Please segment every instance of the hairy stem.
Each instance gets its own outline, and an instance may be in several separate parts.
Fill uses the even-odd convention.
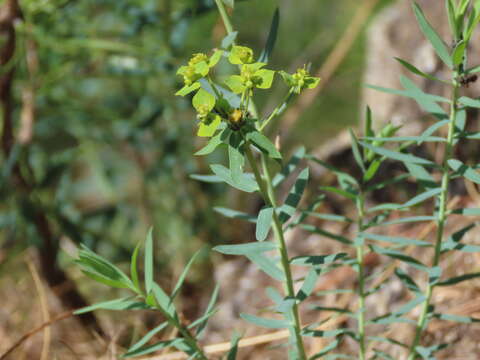
[[[447,219],[447,205],[450,177],[450,172],[448,162],[453,156],[454,144],[456,129],[457,105],[460,85],[457,80],[457,72],[455,71],[453,76],[452,91],[447,142],[445,147],[442,168],[441,192],[438,197],[439,208],[436,221],[437,225],[435,248],[435,252],[432,267],[438,266],[440,259],[442,242],[444,235],[445,224]],[[429,309],[434,287],[429,281],[425,294],[425,300],[423,304],[420,316],[418,320],[415,332],[415,336],[410,348],[409,353],[408,360],[413,360],[417,358],[416,347],[419,345],[422,333],[426,326]]]

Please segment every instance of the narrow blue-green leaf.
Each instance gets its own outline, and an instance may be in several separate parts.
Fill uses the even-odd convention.
[[[428,137],[420,136],[404,136],[400,137],[368,137],[362,138],[366,140],[367,140],[387,142],[407,142],[411,141],[420,142],[444,142],[448,141],[445,138],[432,136],[426,136]]]
[[[276,264],[273,260],[267,257],[260,253],[250,253],[245,255],[251,262],[258,266],[261,270],[274,279],[280,281],[285,281],[285,277],[284,273]]]
[[[414,12],[421,29],[423,33],[430,42],[434,48],[437,54],[444,63],[450,68],[453,66],[451,57],[448,48],[440,37],[437,33],[432,27],[427,20],[423,12],[417,3],[413,3]]]
[[[359,149],[358,142],[358,140],[353,131],[350,127],[349,132],[351,140],[352,147],[352,151],[354,156],[355,161],[362,171],[364,174],[366,171],[363,159]]]
[[[321,351],[315,354],[308,359],[310,360],[314,360],[319,359],[325,356],[329,352],[338,348],[340,341],[340,339],[335,339],[335,340],[331,342],[327,345],[323,347]]]
[[[309,175],[309,169],[305,167],[300,173],[297,178],[288,195],[283,205],[279,209],[279,219],[283,224],[294,214],[300,201],[308,181]]]
[[[252,223],[256,223],[257,219],[253,216],[249,214],[235,210],[222,207],[214,207],[213,209],[220,214],[228,218],[231,218],[245,220]]]
[[[257,62],[268,63],[271,55],[275,46],[278,30],[280,18],[280,13],[278,7],[274,13],[272,20],[267,40],[264,48]]]
[[[433,100],[431,96],[422,91],[414,82],[401,74],[400,78],[400,82],[407,92],[411,94],[411,96],[419,105],[422,108],[427,112],[431,114],[439,120],[441,121],[449,119],[449,115],[445,112],[446,111],[435,102],[439,100]]]
[[[167,348],[176,346],[178,344],[184,341],[183,339],[179,338],[175,339],[162,341],[160,341],[154,344],[128,352],[121,357],[126,358],[144,355],[157,351]]]
[[[418,94],[411,91],[409,91],[394,89],[386,88],[378,86],[367,84],[366,87],[369,88],[382,92],[390,94],[402,96],[412,98],[418,98]],[[424,92],[421,96],[423,100],[428,100],[433,102],[438,101],[436,102],[441,102],[450,103],[450,100],[444,97],[439,96],[425,93]]]
[[[272,287],[267,287],[266,292],[267,296],[277,305],[281,304],[284,299],[284,297],[280,294],[278,290]]]
[[[319,276],[320,276],[321,272],[321,270],[315,267],[312,267],[309,271],[300,289],[297,293],[295,298],[299,300],[297,301],[303,301],[310,296],[314,289]]]
[[[346,253],[336,253],[338,254],[324,255],[301,256],[292,258],[289,262],[293,265],[306,266],[312,266],[316,267],[316,266],[328,264],[338,260],[343,259],[348,256]]]
[[[345,197],[352,200],[355,200],[357,196],[355,194],[345,190],[330,186],[322,186],[318,188],[321,190],[337,194]]]
[[[334,234],[313,225],[307,224],[301,224],[300,227],[305,230],[310,232],[322,235],[333,240],[335,240],[344,244],[351,245],[352,241],[340,235]]]
[[[279,173],[275,175],[272,181],[273,186],[275,187],[277,186],[289,176],[297,167],[301,160],[305,157],[305,153],[306,153],[305,147],[302,146],[297,150],[295,152],[292,156],[288,162],[282,169]]]
[[[219,287],[220,286],[216,285],[213,291],[209,302],[205,311],[204,316],[202,316],[203,321],[199,323],[196,332],[197,339],[201,335],[206,327],[208,320],[209,317],[205,318],[205,315],[210,314],[213,310],[218,298],[219,291]]]
[[[168,326],[168,322],[163,322],[153,329],[151,330],[138,341],[129,348],[126,355],[134,352],[143,346],[155,335],[162,330]]]
[[[480,108],[480,100],[478,99],[474,99],[467,97],[463,96],[461,97],[460,97],[458,101],[462,104],[466,106],[476,108]]]
[[[335,337],[339,335],[343,335],[344,334],[349,335],[354,338],[356,333],[352,330],[347,328],[339,328],[341,329],[329,330],[316,330],[304,329],[303,334],[304,336],[315,337]]]
[[[426,169],[422,166],[418,164],[409,163],[405,163],[405,165],[410,174],[415,178],[420,181],[426,182],[429,183],[435,183],[434,179]]]
[[[480,72],[480,65],[477,65],[477,66],[467,69],[465,72],[466,75],[474,74]]]
[[[417,222],[428,221],[432,221],[436,220],[436,217],[432,216],[415,216],[413,217],[409,217],[401,218],[377,224],[376,226],[385,226],[399,224]]]
[[[398,152],[379,147],[374,146],[367,143],[361,142],[362,145],[376,153],[391,159],[400,161],[406,163],[410,163],[428,165],[435,165],[431,161],[412,155]]]
[[[204,147],[193,154],[197,156],[202,156],[207,155],[211,153],[221,144],[222,144],[222,139],[223,131],[222,131],[212,137]]]
[[[367,324],[371,323],[374,324],[388,325],[398,323],[405,323],[413,325],[417,323],[414,320],[406,318],[391,315],[389,316],[384,316],[372,319],[372,320],[367,321]]]
[[[425,130],[420,137],[421,138],[427,138],[429,137],[442,127],[446,125],[451,121],[449,120],[441,120],[443,121],[438,121],[436,122]]]
[[[173,301],[178,294],[180,290],[191,267],[200,254],[202,250],[203,249],[200,249],[193,255],[187,264],[184,268],[172,292],[171,297],[171,301]]]
[[[317,218],[324,220],[339,222],[351,223],[354,221],[353,220],[347,217],[339,215],[334,214],[330,214],[320,213],[313,211],[304,211],[303,213],[308,215],[309,216]]]
[[[406,61],[397,57],[394,57],[395,61],[396,60],[403,66],[408,70],[413,73],[420,76],[433,81],[438,81],[442,82],[444,81],[432,75],[430,75],[418,69],[418,68]]]
[[[445,344],[441,344],[437,345],[431,346],[429,348],[420,346],[415,347],[416,352],[421,355],[424,360],[435,360],[435,356],[434,358],[433,355],[434,353],[447,347],[449,345]]]
[[[459,208],[461,209],[456,209],[452,211],[453,214],[457,214],[465,216],[480,216],[480,208]]]
[[[418,204],[424,201],[441,193],[442,189],[440,188],[436,188],[427,191],[423,193],[416,196],[410,200],[403,204],[403,207],[410,207]]]
[[[243,172],[243,168],[245,161],[244,157],[241,151],[241,147],[243,142],[241,135],[237,132],[235,132],[229,137],[228,152],[230,173],[233,182],[238,183],[242,181]]]
[[[227,354],[227,360],[236,360],[237,356],[238,348],[238,344],[241,338],[241,336],[237,333],[234,330],[230,343],[230,349],[228,353]]]
[[[419,293],[416,297],[393,312],[392,315],[397,316],[401,316],[408,313],[416,307],[421,304],[426,300],[425,296]]]
[[[138,274],[137,263],[138,255],[141,244],[140,241],[136,246],[133,253],[132,254],[130,268],[130,273],[134,287],[140,291],[140,287]]]
[[[223,38],[221,44],[221,48],[226,50],[234,43],[238,33],[237,31],[234,31],[230,33]]]
[[[471,317],[463,316],[452,314],[434,314],[433,316],[436,318],[447,321],[450,321],[462,323],[467,323],[480,322],[480,319]]]
[[[285,320],[271,319],[263,318],[248,314],[244,313],[243,313],[239,315],[243,319],[258,326],[273,329],[283,329],[288,327],[291,325],[289,321]]]
[[[199,318],[194,321],[187,326],[188,329],[190,329],[194,328],[200,324],[202,324],[207,323],[210,318],[218,312],[218,309],[210,309],[210,311],[206,312]]]
[[[408,349],[409,347],[409,346],[401,342],[391,338],[389,338],[378,336],[369,336],[368,339],[374,341],[379,342],[383,342],[402,347]]]
[[[250,193],[258,190],[258,186],[254,179],[250,175],[244,174],[237,182],[233,181],[230,171],[225,167],[221,165],[217,164],[212,164],[214,165],[210,165],[211,170],[220,178],[225,182],[231,186],[236,188],[242,191]]]
[[[422,292],[416,283],[409,275],[399,268],[396,268],[395,271],[396,276],[402,281],[409,290],[417,294],[419,294]]]
[[[413,267],[423,271],[427,272],[431,269],[416,259],[408,255],[396,250],[385,248],[378,246],[374,245],[370,245],[373,251],[379,254],[387,256],[404,262]]]
[[[267,237],[268,234],[271,227],[273,215],[274,210],[273,207],[268,206],[261,209],[258,216],[256,228],[256,239],[259,241],[264,241]]]
[[[141,304],[143,304],[137,300],[134,301],[135,297],[130,296],[113,300],[106,301],[98,303],[85,307],[79,309],[74,311],[74,314],[77,315],[101,309],[106,310],[124,310],[138,308],[142,308]],[[143,306],[144,309],[147,306]]]
[[[449,161],[448,159],[448,164],[452,170],[453,170],[463,176],[467,179],[475,183],[480,184],[480,174],[476,172],[473,168],[463,163],[459,160],[455,159],[450,159]]]
[[[268,251],[275,250],[278,248],[276,244],[272,242],[255,242],[251,243],[234,245],[223,245],[215,247],[212,249],[223,254],[232,255],[247,255],[256,253],[260,253]]]
[[[167,295],[163,289],[157,284],[153,282],[152,289],[153,293],[158,304],[164,313],[164,314],[169,316],[173,319],[176,318],[176,311],[172,301],[173,299]]]
[[[154,282],[153,277],[154,270],[153,265],[153,228],[150,228],[148,232],[145,244],[144,263],[144,272],[145,272],[144,276],[146,292],[148,294],[150,293],[153,287]]]
[[[476,272],[478,273],[474,273],[464,274],[462,275],[449,278],[450,279],[443,280],[437,283],[436,286],[449,286],[457,284],[461,282],[466,281],[480,277],[480,272]]]
[[[281,159],[282,157],[280,153],[275,146],[266,136],[255,130],[246,134],[246,138],[250,141],[259,149],[268,155],[271,159]]]
[[[358,183],[356,179],[350,175],[325,162],[313,156],[309,155],[305,157],[319,164],[329,170],[336,175],[339,180],[340,183],[346,183],[350,185],[357,186],[358,186]]]
[[[384,235],[380,235],[368,233],[362,233],[361,236],[367,239],[373,240],[376,241],[386,242],[406,246],[412,245],[421,246],[431,246],[431,243],[424,241],[409,238],[399,237]]]
[[[203,182],[212,183],[220,183],[224,181],[219,177],[215,175],[206,175],[192,174],[191,173],[190,178]]]

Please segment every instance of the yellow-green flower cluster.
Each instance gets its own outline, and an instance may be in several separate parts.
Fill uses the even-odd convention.
[[[302,90],[307,88],[311,89],[315,88],[318,84],[321,78],[315,77],[310,75],[305,66],[303,68],[299,68],[294,74],[289,74],[283,71],[280,71],[280,74],[288,86],[292,88],[295,93],[299,94]]]

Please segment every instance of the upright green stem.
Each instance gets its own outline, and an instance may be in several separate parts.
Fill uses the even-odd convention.
[[[284,287],[288,298],[295,299],[296,297],[293,278],[291,271],[289,258],[285,239],[282,225],[275,210],[273,212],[273,231],[278,244],[281,259],[281,263],[285,277]],[[264,176],[264,180],[261,176],[257,164],[250,148],[248,141],[245,145],[245,153],[254,173],[255,178],[259,186],[261,195],[266,203],[276,209],[277,204],[272,181],[266,162],[266,158],[262,156],[262,165]],[[299,358],[297,360],[306,360],[307,358],[301,333],[302,327],[297,303],[295,302],[291,309],[291,315],[293,322],[292,335],[294,336]]]
[[[359,300],[358,317],[358,327],[359,345],[360,349],[359,354],[359,360],[366,360],[365,329],[365,280],[364,257],[364,248],[363,239],[358,238],[357,241],[356,248],[358,268],[358,296]],[[364,224],[365,206],[364,195],[360,193],[357,201],[358,217],[357,223],[358,225],[358,233],[361,233],[364,229]]]
[[[443,174],[441,184],[441,192],[438,197],[439,201],[439,207],[436,221],[437,225],[435,252],[432,267],[438,266],[440,259],[442,242],[444,234],[444,230],[447,217],[447,205],[450,177],[450,172],[448,164],[448,160],[452,159],[453,153],[456,128],[457,106],[460,85],[457,80],[457,73],[455,70],[453,78],[451,103],[447,142],[445,147],[442,168]],[[429,307],[433,292],[434,285],[429,282],[425,294],[425,299],[420,316],[417,323],[414,340],[411,345],[409,352],[408,360],[414,360],[417,358],[416,347],[420,344],[421,335],[426,325]]]
[[[222,0],[215,0],[216,4],[220,14],[225,27],[228,34],[232,33],[234,30],[231,22],[226,11],[224,4]]]

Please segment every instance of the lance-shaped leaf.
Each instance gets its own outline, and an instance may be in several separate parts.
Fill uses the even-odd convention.
[[[295,212],[300,201],[308,181],[309,175],[309,170],[310,169],[306,168],[301,171],[297,178],[288,195],[283,205],[279,209],[279,218],[282,223],[285,223]]]
[[[152,291],[154,283],[153,276],[154,272],[153,265],[153,228],[150,228],[147,236],[145,244],[144,263],[144,273],[145,271],[144,278],[146,291],[147,295]]]
[[[151,338],[159,332],[161,331],[168,326],[168,322],[163,322],[153,329],[151,330],[139,340],[128,349],[126,354],[122,357],[125,357],[134,356],[135,352],[142,348]]]
[[[307,224],[302,224],[299,226],[303,229],[312,233],[315,233],[326,237],[344,244],[351,245],[352,241],[340,235],[335,234],[322,229],[313,225]]]
[[[375,241],[386,242],[394,244],[396,244],[404,246],[414,245],[419,246],[432,246],[431,243],[424,241],[409,238],[401,237],[390,236],[384,235],[380,235],[368,233],[361,233],[360,236],[366,239],[374,240]]]
[[[224,132],[222,131],[215,135],[215,136],[211,137],[206,146],[201,149],[194,154],[194,155],[198,156],[202,156],[207,155],[211,153],[221,144],[222,144],[222,137],[224,136]]]
[[[310,296],[314,289],[318,278],[320,276],[321,272],[320,268],[316,267],[312,267],[309,271],[300,289],[296,294],[296,298],[299,302],[303,301]]]
[[[408,70],[413,73],[420,76],[433,81],[437,81],[444,82],[444,81],[432,75],[426,73],[418,69],[418,68],[406,61],[397,57],[394,57],[395,61],[396,60],[403,66]]]
[[[280,17],[279,9],[277,8],[274,13],[271,24],[269,32],[265,46],[258,60],[260,62],[264,63],[268,63],[270,57],[274,49],[277,37],[278,29],[279,25]]]
[[[466,281],[480,277],[480,273],[478,271],[477,273],[473,273],[465,274],[458,276],[452,277],[448,279],[440,281],[435,285],[437,286],[449,286],[457,284],[461,282]]]
[[[243,313],[239,315],[243,319],[258,326],[273,329],[283,329],[288,327],[292,325],[291,324],[290,322],[286,320],[272,319],[263,318],[248,314]]]
[[[275,146],[266,136],[255,130],[252,130],[246,134],[246,139],[255,145],[259,149],[273,159],[281,159],[282,157],[280,153]]]
[[[230,349],[227,354],[226,359],[227,360],[236,360],[237,356],[238,348],[238,344],[241,338],[241,337],[238,333],[234,332],[234,333],[232,336],[230,343]]]
[[[475,183],[480,184],[480,174],[471,167],[456,159],[450,159],[449,161],[448,159],[448,164],[452,170],[453,170],[460,175],[464,176],[467,179]]]
[[[413,3],[414,12],[421,30],[426,37],[430,42],[435,50],[435,51],[442,61],[450,68],[454,67],[452,61],[447,45],[443,41],[438,34],[429,23],[420,7],[417,3]]]
[[[287,178],[297,167],[300,162],[305,156],[305,147],[302,146],[297,150],[295,152],[291,157],[287,163],[278,174],[275,175],[272,181],[273,186],[275,187],[277,186]]]
[[[104,258],[96,254],[85,246],[81,244],[81,249],[78,254],[80,258],[76,261],[82,268],[82,272],[86,275],[97,281],[110,286],[118,288],[129,288],[135,291],[137,289],[127,275],[116,266]]]
[[[201,335],[206,327],[208,320],[210,316],[207,317],[207,314],[211,314],[213,311],[218,298],[219,291],[219,287],[220,286],[216,285],[213,292],[212,293],[211,297],[204,314],[201,318],[196,320],[198,326],[196,331],[196,335],[197,337],[201,336]]]
[[[421,294],[421,290],[420,289],[416,283],[409,275],[399,268],[396,268],[395,271],[396,276],[400,279],[409,290],[417,294]]]
[[[197,259],[201,252],[201,250],[198,250],[191,258],[187,264],[184,268],[172,292],[171,297],[170,297],[172,302],[178,294],[181,288],[190,269],[196,259]]]
[[[275,243],[271,242],[255,242],[251,243],[234,245],[221,245],[215,247],[212,249],[223,254],[230,255],[246,255],[265,252],[268,251],[275,250],[279,247]]]
[[[442,247],[441,249],[442,253],[448,251],[453,250],[457,250],[470,253],[480,252],[480,245],[474,245],[464,244],[460,242],[466,233],[476,226],[475,222],[466,226],[460,230],[449,236],[447,240],[442,243]]]
[[[438,344],[440,345],[436,345],[429,347],[425,347],[419,346],[415,347],[416,352],[420,355],[421,355],[424,360],[436,360],[433,356],[434,353],[447,347],[447,344]]]
[[[335,261],[343,259],[348,256],[346,253],[339,253],[335,254],[327,255],[323,255],[301,256],[292,258],[289,262],[293,265],[304,266],[309,266],[318,267],[322,265],[329,264]]]
[[[277,265],[272,259],[260,253],[250,253],[245,255],[250,261],[256,265],[265,273],[274,279],[280,281],[285,281],[285,274]]]
[[[406,154],[395,151],[389,150],[381,147],[377,147],[364,142],[360,142],[363,146],[369,149],[378,154],[394,160],[397,160],[406,163],[410,163],[426,165],[434,165],[434,163],[429,160],[424,159],[410,154]]]
[[[441,121],[445,120],[449,118],[448,114],[436,103],[436,100],[422,91],[415,83],[408,78],[404,76],[400,76],[400,81],[405,90],[412,95],[411,97],[426,111]]]
[[[228,218],[231,218],[245,220],[252,223],[256,223],[257,219],[253,216],[249,214],[235,210],[222,207],[214,207],[213,209],[220,214]]]
[[[160,341],[154,344],[143,347],[130,351],[123,355],[124,358],[126,358],[144,355],[170,347],[177,347],[179,344],[184,342],[184,339],[178,338],[170,340]]]
[[[210,167],[214,174],[231,186],[245,192],[249,193],[254,192],[258,190],[258,186],[253,177],[245,173],[236,181],[233,180],[230,170],[223,166],[218,164],[214,164],[210,166]]]
[[[273,216],[274,209],[270,206],[268,206],[261,209],[258,216],[256,228],[256,239],[259,241],[264,241],[267,237],[268,234],[271,227]]]
[[[242,153],[243,139],[239,133],[235,132],[229,138],[228,150],[230,173],[231,173],[232,181],[239,184],[242,180],[243,174],[243,168],[245,161],[244,157]]]
[[[431,269],[416,259],[400,251],[395,250],[381,247],[374,245],[370,245],[373,251],[379,254],[387,256],[404,262],[413,267],[428,273]]]
[[[148,309],[149,307],[148,305],[135,299],[135,297],[129,296],[131,297],[126,297],[118,299],[97,303],[74,311],[74,315],[78,315],[89,312],[102,309],[103,310],[113,310],[118,311],[123,310]]]
[[[460,97],[458,101],[462,104],[466,106],[476,108],[480,108],[480,100],[478,99],[473,99],[468,97],[462,96],[464,97]]]

